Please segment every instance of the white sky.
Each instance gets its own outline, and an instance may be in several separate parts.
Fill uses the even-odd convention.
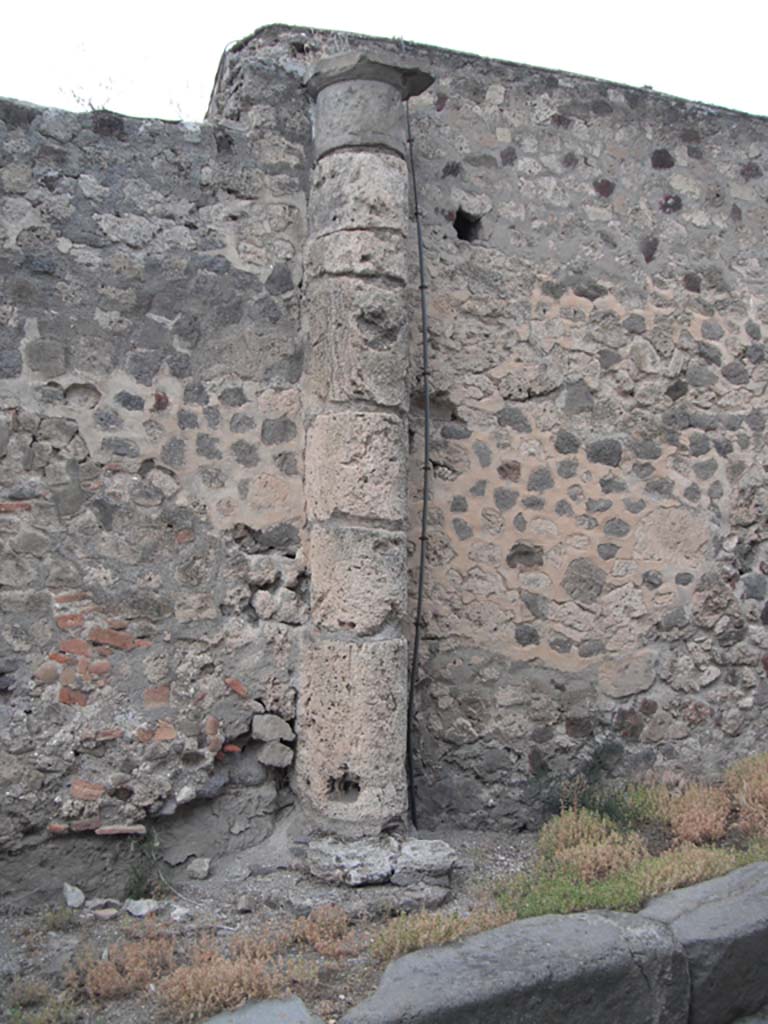
[[[124,114],[200,121],[204,113],[221,52],[231,42],[261,26],[275,22],[392,37],[631,84],[752,113],[768,115],[766,56],[768,5],[765,0],[635,0],[499,0],[494,4],[479,0],[458,4],[445,0],[326,0],[322,3],[305,0],[221,0],[205,3],[195,0],[135,0],[131,3],[85,0],[7,0],[0,27],[0,95],[73,110],[104,106]]]

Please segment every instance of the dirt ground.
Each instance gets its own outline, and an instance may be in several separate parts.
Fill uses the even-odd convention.
[[[400,909],[416,909],[423,900],[431,907],[444,901],[440,891],[408,891],[389,885],[351,889],[319,882],[298,870],[268,864],[259,866],[257,858],[249,873],[214,863],[210,877],[202,882],[164,876],[157,894],[164,906],[152,919],[136,920],[121,909],[112,920],[99,920],[92,909],[66,910],[63,895],[46,906],[25,907],[23,901],[7,899],[0,906],[0,969],[5,1001],[0,1019],[15,1024],[131,1024],[164,1024],[169,1018],[159,1005],[152,986],[129,997],[102,1002],[80,1000],[68,1015],[44,1017],[38,1008],[13,1009],[13,979],[40,981],[56,994],[65,991],[68,974],[83,955],[105,960],[112,945],[129,942],[158,927],[173,937],[177,950],[187,950],[204,938],[223,946],[241,934],[256,937],[291,921],[319,905],[336,904],[347,912],[353,929],[345,956],[321,955],[309,947],[303,954],[315,977],[293,989],[326,1024],[335,1024],[345,1011],[372,993],[385,966],[370,953],[371,942],[386,920]],[[535,834],[467,831],[420,832],[419,837],[447,841],[458,854],[459,866],[454,870],[451,893],[443,906],[462,915],[489,896],[496,882],[521,870],[533,859]],[[99,897],[121,899],[126,893],[105,891]]]

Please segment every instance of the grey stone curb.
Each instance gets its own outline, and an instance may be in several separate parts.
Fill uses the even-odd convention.
[[[690,1024],[729,1024],[739,1018],[761,1010],[768,999],[768,863],[755,863],[720,877],[664,895],[652,901],[639,915],[668,925],[683,949],[690,965],[691,987]]]
[[[748,1014],[761,1014],[768,998],[768,863],[759,863],[654,900],[640,914],[590,913],[534,918],[504,926],[448,946],[415,952],[390,963],[375,994],[344,1016],[339,1024],[555,1024],[568,1021],[590,1024],[620,1021],[624,1024],[731,1024]],[[742,1020],[739,1024],[767,1024],[764,1015]]]
[[[421,950],[390,963],[375,994],[343,1017],[342,1024],[520,1024],[556,1024],[567,1021],[590,1024],[619,1021],[623,1024],[687,1024],[689,986],[688,967],[683,951],[667,927],[635,915],[595,912],[530,919],[498,928],[446,947]]]
[[[285,1000],[271,1000],[248,1003],[233,1011],[225,1011],[208,1020],[202,1024],[322,1024],[321,1020],[310,1013],[301,999],[293,997]]]

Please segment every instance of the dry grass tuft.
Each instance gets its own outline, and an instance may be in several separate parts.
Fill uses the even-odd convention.
[[[55,907],[48,910],[41,916],[40,923],[41,930],[46,931],[63,932],[75,930],[80,927],[80,920],[76,912],[68,907]]]
[[[245,943],[233,943],[234,957],[228,957],[209,944],[203,944],[193,951],[190,964],[179,967],[158,983],[158,993],[165,1020],[188,1024],[198,1019],[236,1006],[249,999],[258,1000],[276,997],[283,994],[295,985],[312,983],[317,977],[317,969],[301,957],[285,958],[260,952],[258,942],[253,936],[249,944],[244,936]]]
[[[548,859],[564,855],[566,851],[579,847],[601,844],[611,841],[620,834],[616,825],[598,813],[581,807],[574,807],[562,811],[559,815],[549,820],[542,828],[538,838],[538,849],[541,856]]]
[[[161,930],[152,928],[141,938],[131,941],[115,943],[108,948],[107,957],[103,959],[92,951],[84,951],[67,980],[68,986],[73,993],[85,996],[96,1003],[122,998],[144,990],[150,983],[173,969],[175,965],[175,943],[173,938]]]
[[[70,994],[56,995],[47,981],[40,979],[19,977],[14,979],[5,992],[9,1024],[73,1024],[79,1017]]]
[[[731,794],[738,813],[738,827],[745,835],[760,838],[768,838],[768,753],[754,755],[734,764],[726,775],[726,785]]]
[[[680,842],[697,844],[720,840],[726,833],[727,823],[731,810],[731,803],[728,793],[720,787],[692,784],[671,801],[670,823],[675,837]]]
[[[503,906],[479,906],[463,917],[454,912],[436,911],[421,911],[409,914],[403,913],[386,923],[376,937],[372,946],[373,956],[382,961],[388,961],[412,951],[426,947],[443,945],[511,922],[516,919],[516,914]]]
[[[295,923],[295,934],[298,941],[308,944],[320,955],[337,958],[352,954],[357,944],[357,937],[350,927],[348,915],[342,908],[331,903],[314,908],[307,917],[298,919]]]
[[[593,842],[583,841],[572,846],[558,849],[554,852],[552,859],[558,864],[572,871],[585,882],[591,882],[625,870],[640,862],[647,854],[647,849],[641,838],[635,832],[624,835],[615,832],[604,839]]]
[[[16,977],[9,986],[6,992],[7,1005],[16,1007],[25,1008],[43,1005],[51,998],[52,992],[49,984],[41,979],[21,977]]]
[[[233,958],[255,961],[268,961],[288,952],[295,942],[295,929],[292,924],[274,925],[254,931],[240,932],[233,937],[230,946],[230,952]],[[199,944],[196,951],[197,955],[203,954],[208,947],[204,944]]]
[[[655,857],[648,858],[638,866],[636,873],[645,901],[667,892],[713,878],[726,873],[740,866],[749,859],[735,851],[726,849],[697,846],[690,843],[684,843]]]

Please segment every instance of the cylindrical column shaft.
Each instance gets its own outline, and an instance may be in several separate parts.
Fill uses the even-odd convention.
[[[323,63],[308,84],[316,100],[316,162],[310,195],[310,231],[303,307],[309,359],[306,387],[306,494],[311,572],[311,619],[304,650],[298,724],[297,787],[307,802],[329,822],[368,834],[406,814],[407,651],[403,628],[407,597],[406,543],[407,375],[409,319],[405,277],[408,199],[403,99],[428,87],[430,76],[363,55],[345,55]]]

